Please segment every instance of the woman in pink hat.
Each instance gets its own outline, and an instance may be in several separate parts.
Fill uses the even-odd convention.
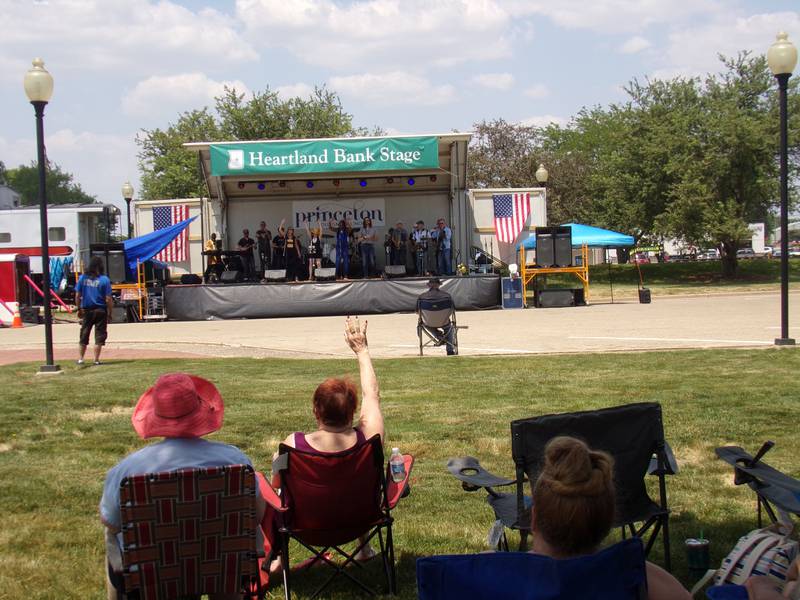
[[[240,464],[252,465],[251,460],[240,450],[234,446],[202,439],[203,436],[219,430],[223,422],[224,405],[222,397],[213,383],[200,377],[182,373],[162,375],[139,399],[132,416],[133,427],[142,439],[161,437],[165,439],[144,447],[128,455],[108,472],[100,505],[101,520],[106,527],[106,543],[108,562],[108,598],[117,598],[117,592],[122,590],[121,540],[119,536],[121,526],[120,501],[120,484],[125,477],[147,473],[164,472],[187,468],[213,467]],[[258,494],[257,499],[259,520],[264,514],[264,501]]]

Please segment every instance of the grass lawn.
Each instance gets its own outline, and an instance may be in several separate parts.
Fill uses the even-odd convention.
[[[548,413],[597,408],[636,401],[659,401],[663,406],[667,436],[682,470],[668,481],[675,573],[688,583],[682,540],[703,533],[712,540],[712,562],[717,564],[742,534],[755,527],[755,499],[749,489],[733,487],[731,470],[714,456],[714,447],[732,443],[754,450],[767,438],[777,443],[766,460],[795,476],[800,474],[796,459],[800,452],[796,428],[799,351],[768,349],[595,354],[509,358],[434,358],[376,361],[387,425],[387,444],[416,455],[413,493],[395,510],[401,598],[415,598],[414,559],[430,554],[484,551],[492,517],[481,493],[466,494],[444,468],[448,457],[468,454],[481,457],[486,467],[511,476],[509,423],[512,419]],[[79,370],[69,366],[64,377],[36,378],[32,364],[0,367],[0,515],[0,598],[103,598],[103,547],[97,509],[105,472],[124,455],[142,446],[129,421],[137,396],[162,373],[178,370],[204,375],[217,382],[227,404],[224,428],[212,437],[241,447],[260,469],[266,469],[279,441],[292,431],[312,429],[310,398],[315,385],[326,376],[346,373],[357,378],[356,361],[212,359],[188,360],[116,361],[104,367]],[[298,577],[295,590],[301,598],[311,590]],[[339,599],[353,597],[351,587],[336,587]],[[283,597],[281,586],[270,592],[273,598]],[[661,561],[659,542],[653,560]]]
[[[640,265],[644,285],[652,290],[654,295],[693,294],[712,292],[717,293],[728,293],[744,291],[778,291],[780,279],[780,261],[775,259],[758,258],[747,260],[739,260],[737,276],[733,278],[722,278],[720,260],[677,263],[655,263]],[[635,264],[613,264],[610,269],[614,298],[635,298],[639,275]],[[591,299],[595,300],[611,298],[611,288],[609,284],[609,264],[590,266]],[[548,284],[553,287],[579,287],[577,279],[571,276],[548,276]],[[800,282],[800,259],[789,259],[790,282]]]

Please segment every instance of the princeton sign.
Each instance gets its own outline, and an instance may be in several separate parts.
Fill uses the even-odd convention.
[[[258,143],[237,143],[211,144],[210,151],[212,176],[239,175],[269,175],[315,173],[375,171],[395,171],[439,168],[437,137],[404,137],[367,139],[298,141]]]

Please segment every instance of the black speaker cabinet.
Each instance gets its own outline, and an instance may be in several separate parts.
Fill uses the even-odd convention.
[[[186,274],[182,274],[180,278],[180,283],[183,285],[195,285],[202,284],[202,279],[199,275],[191,273]]]
[[[555,263],[555,251],[554,238],[552,228],[546,227],[537,227],[535,232],[536,240],[536,264],[540,267],[552,267]]]
[[[572,246],[571,227],[554,227],[554,264],[558,267],[570,267],[573,263]]]
[[[638,290],[639,302],[643,304],[647,304],[651,303],[651,289],[642,287]]]
[[[226,284],[231,283],[238,283],[241,279],[241,272],[228,270],[221,273],[219,281]]]
[[[575,306],[575,296],[572,289],[545,289],[536,293],[536,306],[539,308],[564,307],[570,307]]]

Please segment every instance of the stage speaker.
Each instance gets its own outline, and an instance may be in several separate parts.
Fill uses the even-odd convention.
[[[384,273],[387,278],[391,278],[406,277],[406,269],[405,265],[386,265],[384,269]]]
[[[219,281],[224,284],[233,283],[238,283],[241,279],[241,271],[228,271],[223,271],[220,276]]]
[[[336,276],[336,271],[335,267],[326,268],[320,267],[321,268],[316,268],[314,272],[316,280],[334,280]]]
[[[110,250],[109,249],[107,257],[107,275],[112,283],[124,283],[126,280],[124,251]]]
[[[277,270],[265,270],[265,279],[269,282],[277,282],[286,280],[286,269],[279,269]]]
[[[202,278],[195,274],[182,274],[179,282],[183,285],[195,285],[202,284]]]
[[[639,302],[643,304],[647,304],[651,303],[651,289],[642,287],[638,291]]]
[[[535,232],[536,242],[536,264],[540,267],[551,267],[555,265],[555,253],[554,234],[551,227],[537,227]]]
[[[561,307],[570,307],[575,306],[575,296],[572,289],[547,289],[538,291],[536,298],[536,306],[540,308]]]
[[[554,264],[558,267],[571,267],[573,262],[572,247],[571,227],[554,227]]]

